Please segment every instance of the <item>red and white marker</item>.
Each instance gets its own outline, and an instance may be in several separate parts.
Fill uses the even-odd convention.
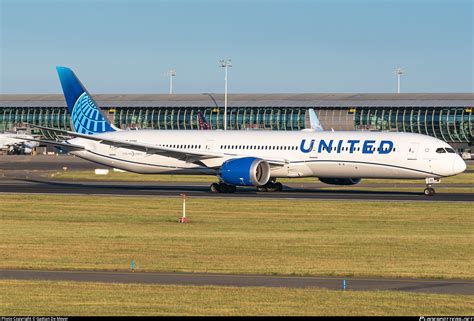
[[[183,196],[183,212],[182,216],[179,220],[180,223],[186,223],[188,222],[188,218],[186,218],[186,212],[185,214],[186,206],[186,194],[179,194]]]

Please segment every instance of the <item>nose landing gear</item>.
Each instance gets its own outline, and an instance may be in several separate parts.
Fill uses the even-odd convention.
[[[430,185],[429,185],[425,188],[424,193],[424,195],[427,196],[431,196],[435,195],[435,189]]]
[[[442,181],[438,178],[427,178],[425,179],[426,185],[426,187],[424,191],[424,195],[427,196],[431,196],[435,195],[435,189],[433,188],[433,184],[437,184],[441,182]]]

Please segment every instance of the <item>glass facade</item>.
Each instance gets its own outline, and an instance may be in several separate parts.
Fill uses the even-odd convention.
[[[324,128],[328,130],[383,130],[418,133],[432,136],[451,143],[467,143],[471,146],[474,142],[474,119],[471,107],[427,107],[318,107],[314,108]],[[197,114],[198,110],[204,115],[212,129],[223,129],[223,108],[213,107],[200,108],[196,107],[117,107],[103,109],[109,118],[117,127],[124,128],[134,127],[152,129],[161,129],[190,130],[199,128]],[[272,130],[300,130],[305,128],[306,114],[309,107],[271,107],[243,107],[228,107],[228,129],[237,130],[250,128]],[[26,123],[69,130],[70,126],[70,119],[66,107],[0,107],[0,132],[20,128],[24,128]]]
[[[210,107],[208,108],[184,107],[174,108],[167,107],[155,108],[135,107],[133,108],[114,108],[115,112],[114,123],[117,127],[125,128],[128,127],[133,127],[155,129],[165,129],[184,130],[199,129],[199,125],[197,114],[200,111],[204,116],[212,129],[222,129],[224,123],[223,116],[223,108]],[[255,128],[271,130],[299,130],[305,128],[305,119],[306,107],[258,107],[242,107],[232,108],[228,107],[228,114],[227,129],[236,130],[251,128]]]
[[[417,133],[432,136],[451,143],[474,142],[474,120],[472,108],[458,107],[445,108],[423,107],[405,107],[387,108],[377,107],[363,108],[356,108],[356,113],[354,125],[356,129],[379,130],[383,130],[407,132]]]
[[[55,107],[0,107],[0,132],[12,130],[16,128],[21,128],[25,126],[24,124],[30,123],[32,124],[63,129],[70,129],[69,121],[70,119],[68,113],[67,108]]]

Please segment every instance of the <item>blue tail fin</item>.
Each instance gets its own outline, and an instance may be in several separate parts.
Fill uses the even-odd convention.
[[[108,132],[117,130],[117,128],[111,124],[99,108],[72,70],[66,67],[56,67],[71,118],[73,130],[79,133],[86,134],[92,134]]]

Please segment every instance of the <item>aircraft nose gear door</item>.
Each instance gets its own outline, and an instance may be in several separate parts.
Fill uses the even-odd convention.
[[[410,160],[416,160],[418,155],[418,149],[419,143],[410,143],[408,152],[408,156],[407,159]]]

